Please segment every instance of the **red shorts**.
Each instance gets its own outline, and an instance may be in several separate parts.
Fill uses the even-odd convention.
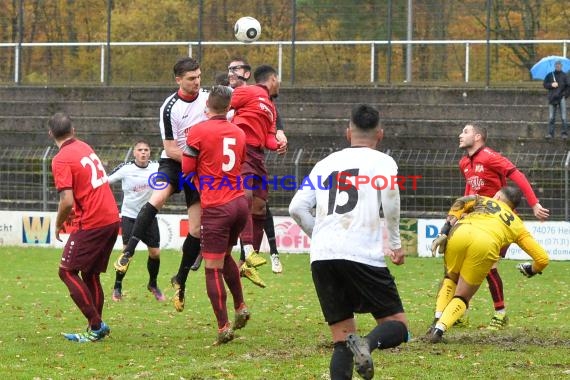
[[[60,267],[70,270],[76,270],[87,273],[101,273],[106,271],[111,253],[117,239],[120,223],[120,221],[106,226],[85,230],[78,230],[71,233],[62,253]]]
[[[265,164],[265,156],[263,148],[259,148],[248,145],[246,147],[246,159],[242,162],[241,171],[241,176],[247,182],[243,185],[245,189],[252,189],[253,195],[266,201],[268,197],[268,186],[267,179],[268,173]]]
[[[204,258],[211,259],[217,259],[224,254],[236,244],[239,235],[245,226],[249,213],[248,203],[245,196],[241,196],[222,205],[204,208],[201,211],[201,236],[200,240],[201,246],[201,251]]]

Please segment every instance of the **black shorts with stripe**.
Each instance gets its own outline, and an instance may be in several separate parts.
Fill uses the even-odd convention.
[[[147,228],[140,240],[150,248],[160,248],[160,235],[157,218],[155,217],[152,222]],[[136,219],[124,216],[122,216],[121,226],[122,230],[122,237],[123,245],[127,245],[132,234],[133,229]]]
[[[347,260],[324,260],[312,262],[311,266],[313,281],[325,320],[330,325],[354,317],[354,313],[371,313],[375,319],[387,317],[404,311],[402,303],[393,277],[387,267],[378,267]]]

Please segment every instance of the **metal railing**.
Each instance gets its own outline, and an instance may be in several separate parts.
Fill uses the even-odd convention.
[[[289,78],[284,78],[284,47],[303,46],[319,47],[328,46],[351,46],[357,49],[363,46],[369,48],[369,82],[373,83],[378,81],[377,67],[379,64],[377,56],[379,47],[403,46],[410,49],[414,46],[425,45],[463,46],[464,51],[463,72],[462,76],[465,83],[470,82],[473,57],[472,51],[474,46],[534,44],[539,45],[559,45],[558,55],[567,56],[569,39],[558,39],[554,40],[391,40],[347,41],[284,41],[256,42],[247,45],[254,46],[277,46],[276,56],[277,67],[281,80],[285,81]],[[73,48],[84,47],[99,48],[99,62],[100,83],[107,83],[109,74],[106,70],[106,59],[105,54],[109,54],[107,49],[126,47],[180,47],[186,49],[189,56],[193,55],[194,49],[209,46],[217,47],[238,46],[244,45],[240,42],[234,41],[209,41],[199,42],[195,41],[179,42],[175,41],[165,42],[154,41],[156,42],[36,42],[10,43],[0,43],[0,48],[14,48],[14,83],[18,83],[19,79],[22,75],[21,58],[24,49],[57,47],[62,48]],[[412,78],[410,71],[412,65],[405,65],[406,74],[404,78]],[[343,62],[350,62],[350,53]],[[285,57],[290,61],[295,62],[291,57]],[[338,65],[342,67],[343,63],[339,61]],[[489,77],[490,73],[488,71],[485,76]],[[509,80],[520,80],[512,77]],[[295,76],[290,71],[288,75]],[[137,78],[137,81],[142,81],[142,78]],[[386,77],[390,78],[389,72]],[[388,73],[392,68],[388,68]]]
[[[395,159],[399,167],[399,174],[406,176],[421,175],[416,191],[409,188],[401,191],[402,217],[442,217],[448,210],[453,200],[464,193],[464,182],[457,165],[463,153],[461,150],[395,150],[386,152]],[[9,147],[0,151],[0,180],[2,184],[2,192],[0,198],[0,210],[33,210],[56,211],[58,199],[51,172],[51,160],[57,152],[57,148],[51,146],[37,148]],[[569,220],[570,151],[540,153],[517,153],[507,156],[528,178],[543,206],[551,210],[551,220]],[[281,156],[271,152],[266,155],[266,163],[270,176],[277,177],[292,176],[299,184],[301,179],[308,175],[314,164],[332,152],[332,148],[305,148],[291,151]],[[131,157],[131,148],[126,146],[94,148],[108,171]],[[285,214],[291,199],[294,194],[294,190],[281,187],[277,188],[270,187],[270,204],[276,215]],[[168,213],[182,213],[185,209],[183,196],[173,196],[161,212]],[[522,202],[518,212],[521,216],[530,220],[534,219],[532,211],[526,202]],[[115,197],[119,203],[122,198],[121,186],[113,186]],[[158,151],[153,159],[158,159]]]

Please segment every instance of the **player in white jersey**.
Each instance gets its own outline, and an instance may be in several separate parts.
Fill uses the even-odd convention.
[[[149,143],[143,140],[139,140],[134,144],[133,151],[134,160],[122,164],[114,168],[108,178],[110,184],[121,182],[123,197],[121,208],[122,240],[125,248],[130,238],[136,218],[140,210],[150,198],[153,190],[149,185],[149,177],[158,171],[159,163],[150,159],[151,151]],[[147,269],[149,274],[149,280],[147,288],[155,297],[159,301],[164,301],[165,298],[158,286],[157,281],[160,265],[160,237],[157,218],[155,217],[150,224],[141,239],[148,247]],[[125,273],[116,272],[116,277],[112,297],[113,301],[120,301],[122,297],[122,284]]]
[[[397,166],[394,159],[374,149],[383,136],[378,111],[369,105],[358,105],[353,108],[348,129],[346,133],[351,146],[341,151],[333,153],[316,164],[293,198],[289,207],[290,214],[301,227],[311,238],[310,256],[312,277],[324,317],[330,327],[334,348],[330,363],[330,374],[332,379],[352,379],[353,364],[362,378],[371,379],[374,373],[371,350],[395,347],[408,340],[407,320],[397,288],[384,259],[386,253],[396,265],[403,264],[404,258],[399,235],[400,203],[399,187],[391,185],[391,178],[397,175]],[[354,313],[371,313],[378,325],[364,337],[357,336]],[[380,217],[382,208],[388,232],[388,247],[383,247],[383,230]],[[311,211],[316,208],[314,216]]]
[[[131,238],[120,256],[114,264],[115,268],[118,272],[125,273],[134,254],[136,245],[141,240],[141,236],[171,195],[184,191],[189,220],[189,232],[182,246],[183,253],[178,274],[172,278],[171,282],[175,289],[174,304],[177,311],[182,311],[184,307],[185,291],[185,284],[190,268],[195,261],[200,251],[200,198],[197,190],[191,187],[181,175],[182,152],[186,145],[186,136],[187,130],[197,123],[207,119],[206,110],[206,101],[208,97],[208,92],[200,87],[201,81],[201,72],[199,64],[196,60],[190,57],[186,57],[177,61],[173,68],[175,79],[179,87],[178,91],[167,98],[160,109],[160,127],[164,150],[161,155],[158,173],[153,179],[151,186],[155,187],[150,199],[141,209],[136,219]]]

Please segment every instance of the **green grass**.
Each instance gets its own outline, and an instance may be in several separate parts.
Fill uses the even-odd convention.
[[[311,281],[308,255],[282,255],[283,275],[273,275],[268,265],[259,269],[269,286],[263,290],[244,280],[245,299],[252,310],[252,318],[246,328],[239,331],[234,341],[222,346],[212,346],[216,333],[215,319],[205,292],[203,271],[190,274],[185,312],[177,313],[170,302],[158,303],[146,289],[146,253],[138,253],[124,281],[124,300],[118,304],[110,300],[114,271],[101,275],[107,298],[103,319],[112,327],[111,336],[99,343],[79,344],[65,341],[59,333],[82,331],[87,323],[71,300],[57,273],[60,251],[55,249],[2,247],[0,270],[0,313],[2,325],[0,333],[0,379],[327,379],[331,347],[328,326],[324,323]],[[570,352],[569,299],[570,265],[566,262],[552,262],[543,275],[530,279],[523,278],[516,270],[514,261],[505,260],[500,266],[505,286],[511,324],[505,331],[493,332],[483,329],[492,314],[491,300],[485,284],[474,299],[470,313],[471,328],[450,330],[446,335],[448,344],[433,345],[417,339],[396,349],[374,352],[377,379],[450,379],[459,377],[489,379],[549,379],[570,377]],[[421,338],[432,320],[434,300],[442,270],[441,259],[408,258],[404,267],[390,267],[399,286],[414,338]],[[165,250],[162,255],[162,265],[159,282],[169,298],[173,291],[167,286],[169,277],[178,269],[179,253]],[[372,316],[358,315],[359,330],[365,334],[373,325]]]

